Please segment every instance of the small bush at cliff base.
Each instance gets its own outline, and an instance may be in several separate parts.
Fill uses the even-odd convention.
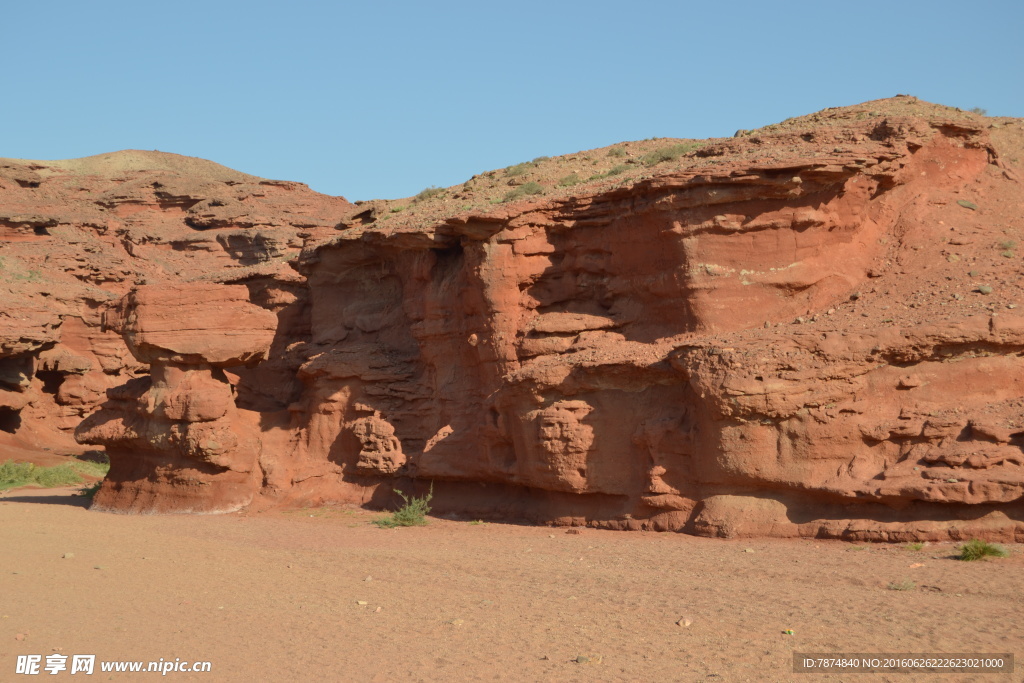
[[[104,477],[109,470],[109,463],[73,459],[68,462],[53,466],[41,466],[30,463],[18,463],[11,460],[0,463],[0,490],[29,486],[48,488],[68,486],[82,483],[83,475],[90,477]]]
[[[974,539],[962,545],[959,549],[959,559],[966,561],[970,561],[979,560],[987,556],[994,557],[1007,557],[1009,553],[1005,548],[997,544],[988,543],[979,539]]]
[[[429,502],[432,498],[432,486],[426,497],[409,497],[396,488],[395,492],[402,498],[404,504],[397,510],[389,516],[374,520],[374,524],[382,528],[389,528],[427,525],[426,515],[430,512]]]
[[[51,467],[40,467],[35,469],[34,476],[34,480],[40,487],[49,488],[72,485],[81,483],[82,479],[80,475],[68,464],[62,464]]]

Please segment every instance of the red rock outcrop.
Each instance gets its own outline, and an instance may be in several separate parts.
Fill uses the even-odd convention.
[[[895,540],[983,537],[1024,540],[1024,321],[1013,310],[1021,303],[1021,190],[1012,160],[1024,146],[1019,120],[991,120],[902,97],[817,114],[730,139],[691,144],[648,141],[592,153],[535,162],[476,177],[435,197],[348,207],[288,255],[298,275],[271,268],[215,278],[246,285],[247,300],[267,311],[267,326],[172,313],[220,296],[197,286],[159,297],[145,289],[121,301],[109,319],[153,376],[108,391],[108,403],[79,427],[79,439],[107,445],[115,466],[97,501],[108,509],[168,511],[343,502],[389,505],[391,489],[434,485],[436,510],[460,515],[720,535],[814,536]],[[234,204],[167,204],[190,229],[238,230],[255,211],[243,197]],[[232,433],[228,454],[206,452],[186,435],[216,423]],[[263,329],[260,343],[233,347],[235,329]],[[230,311],[258,319],[235,286]],[[193,316],[206,321],[192,334],[177,334]]]
[[[261,361],[270,348],[277,322],[276,315],[247,301],[250,293],[243,285],[192,285],[140,286],[121,299],[105,318],[105,326],[121,334],[135,358],[150,365],[150,374],[108,392],[108,402],[79,426],[78,441],[106,446],[112,464],[107,483],[94,497],[95,507],[113,511],[178,512],[218,512],[236,510],[250,503],[261,481],[256,463],[260,453],[258,415],[237,410],[233,389],[224,369]]]
[[[0,449],[23,458],[42,448],[59,454],[81,451],[71,435],[83,418],[105,401],[107,391],[147,372],[147,365],[134,359],[119,334],[102,329],[102,311],[137,285],[188,282],[277,282],[286,287],[298,279],[287,263],[312,236],[333,234],[339,221],[355,208],[345,200],[316,194],[301,184],[260,179],[206,161],[156,152],[126,151],[67,161],[0,160]]]

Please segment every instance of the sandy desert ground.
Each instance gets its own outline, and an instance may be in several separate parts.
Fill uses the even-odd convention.
[[[32,680],[15,674],[17,654],[96,654],[98,660],[195,660],[212,662],[209,674],[168,673],[167,680],[522,681],[915,681],[1022,681],[1021,664],[1013,674],[799,674],[792,671],[793,652],[932,653],[1013,653],[1024,657],[1024,553],[1018,545],[1007,559],[968,563],[953,559],[954,544],[933,544],[923,548],[808,540],[716,540],[677,534],[564,529],[432,519],[429,526],[386,531],[371,524],[379,514],[357,509],[322,509],[215,516],[132,516],[90,512],[72,490],[19,489],[0,496],[0,587],[0,680]],[[100,673],[86,680],[151,680],[156,674]],[[80,676],[43,674],[46,679],[77,680]],[[892,590],[889,585],[911,583],[910,590]]]

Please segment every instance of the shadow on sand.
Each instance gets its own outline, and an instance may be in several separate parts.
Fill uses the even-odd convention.
[[[87,508],[91,502],[89,498],[77,494],[80,487],[68,488],[41,489],[25,488],[12,490],[0,493],[0,502],[12,502],[57,505],[66,505]]]

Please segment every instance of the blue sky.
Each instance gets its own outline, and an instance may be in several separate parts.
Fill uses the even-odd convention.
[[[354,199],[407,197],[430,185],[448,186],[477,173],[531,159],[644,138],[723,136],[822,109],[905,93],[960,108],[984,107],[992,115],[1024,116],[1024,1],[763,2],[561,1],[471,2],[278,2],[222,0],[163,2],[38,0],[6,4],[2,16],[5,62],[0,72],[0,156],[43,159],[71,158],[130,148],[154,149],[210,159],[247,173],[308,183],[313,189]]]

